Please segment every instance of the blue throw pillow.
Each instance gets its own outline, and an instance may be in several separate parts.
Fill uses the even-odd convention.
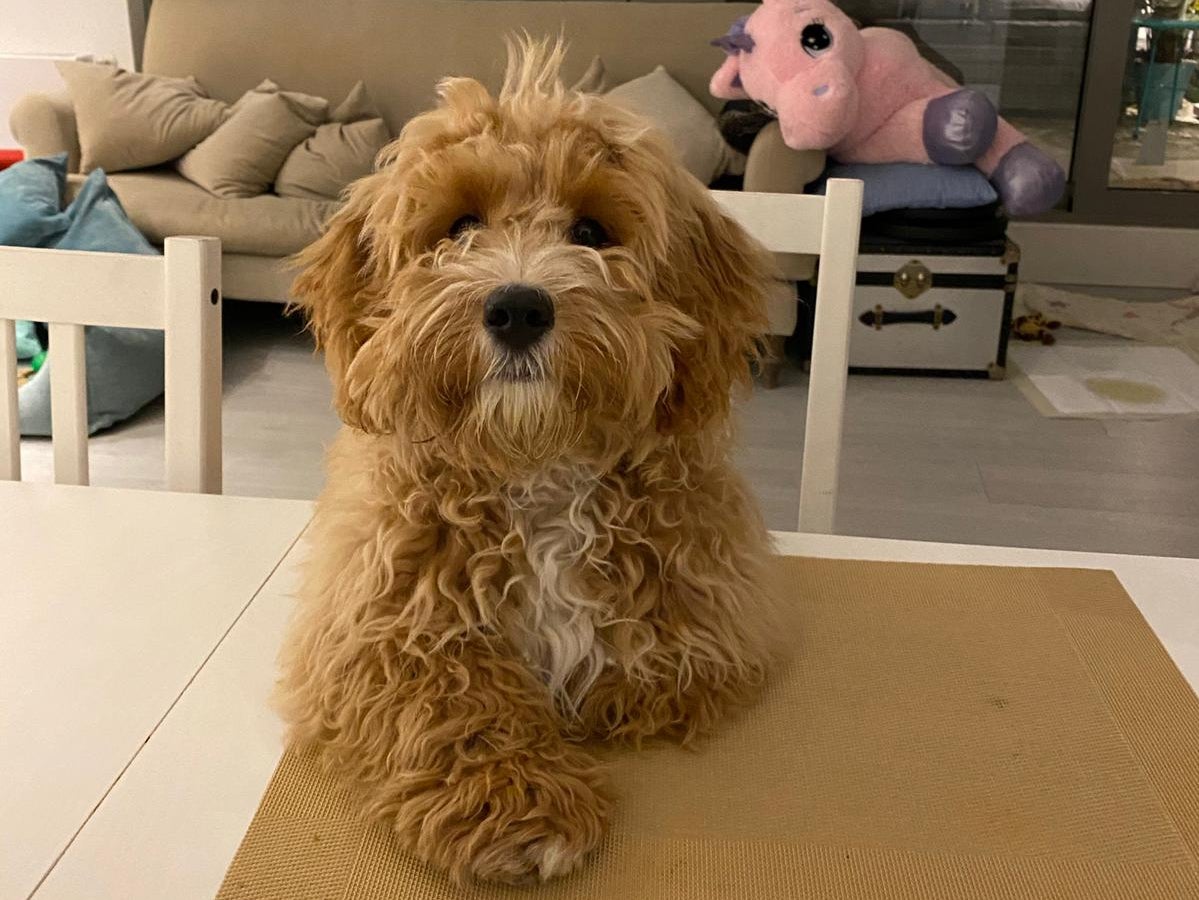
[[[864,185],[863,216],[894,209],[963,209],[987,205],[999,199],[997,193],[982,173],[972,166],[946,166],[909,163],[887,163],[883,164],[835,164],[830,166],[816,188],[815,193],[824,194],[827,178],[852,178],[862,180]]]
[[[60,210],[67,173],[67,153],[26,160],[0,172],[0,244],[30,247],[49,247],[68,226],[68,217]],[[17,359],[30,359],[42,351],[33,323],[17,321],[16,326]]]
[[[162,393],[164,387],[163,332],[151,329],[123,329],[89,326],[86,331],[86,355],[89,434],[128,418]],[[159,253],[129,221],[118,199],[109,186],[103,171],[97,169],[90,173],[77,197],[66,212],[69,222],[65,232],[54,246],[58,249],[116,252],[155,255]],[[52,345],[45,364],[21,389],[19,397],[21,431],[23,435],[46,436],[51,433],[50,398],[50,372],[53,362]]]
[[[0,171],[0,244],[27,247],[51,247],[68,226],[68,218],[61,208],[67,172],[67,153],[27,160]]]

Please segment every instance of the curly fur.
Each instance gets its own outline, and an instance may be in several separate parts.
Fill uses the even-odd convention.
[[[324,352],[345,427],[328,456],[328,484],[318,504],[297,616],[284,651],[279,699],[296,741],[316,745],[326,763],[360,790],[366,811],[389,822],[403,845],[455,875],[515,881],[567,873],[598,843],[612,807],[601,768],[584,746],[591,739],[639,741],[658,734],[686,741],[711,729],[729,706],[748,700],[765,675],[770,630],[765,531],[744,485],[729,466],[730,389],[745,380],[764,322],[762,300],[771,276],[769,262],[645,123],[601,98],[565,91],[557,80],[562,47],[525,41],[513,54],[498,98],[469,78],[443,81],[438,108],[412,120],[381,158],[379,171],[355,184],[324,236],[302,254],[296,293]],[[539,286],[554,298],[555,329],[516,361],[494,345],[481,325],[484,297],[514,280]],[[599,250],[570,244],[569,227],[581,215],[601,221],[614,240]],[[466,213],[484,225],[455,238],[446,231]]]

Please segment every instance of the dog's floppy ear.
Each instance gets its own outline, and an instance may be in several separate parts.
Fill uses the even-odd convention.
[[[674,381],[659,403],[658,426],[663,433],[682,433],[699,430],[714,419],[728,415],[733,385],[749,383],[752,366],[761,353],[761,338],[766,329],[765,297],[773,281],[774,269],[772,258],[737,225],[723,214],[709,194],[693,181],[675,194],[683,199],[673,227],[672,278],[676,305],[699,323],[702,330],[697,339],[679,345],[675,352]]]
[[[352,399],[348,395],[347,372],[357,352],[372,332],[365,320],[377,297],[375,272],[366,220],[372,188],[368,183],[373,175],[355,184],[348,200],[329,221],[323,235],[294,258],[299,271],[292,287],[293,305],[304,312],[319,349],[324,351],[328,370],[334,386],[336,404],[344,419],[353,425],[354,416]]]

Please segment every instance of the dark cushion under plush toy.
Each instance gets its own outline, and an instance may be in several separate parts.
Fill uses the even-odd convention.
[[[831,165],[814,188],[813,193],[824,193],[825,183],[829,178],[845,178],[860,179],[863,183],[863,216],[896,209],[969,209],[994,203],[999,195],[982,173],[972,167],[929,165],[909,163],[888,163],[884,164],[867,164]]]

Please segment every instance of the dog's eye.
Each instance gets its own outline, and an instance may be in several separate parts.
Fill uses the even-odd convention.
[[[483,226],[479,217],[467,214],[457,218],[451,225],[448,230],[447,234],[450,239],[454,240],[461,236],[466,231]]]
[[[584,217],[575,221],[570,230],[570,239],[573,244],[598,249],[609,245],[611,241],[607,232],[601,224],[594,219]]]
[[[801,33],[800,42],[803,49],[810,57],[816,57],[831,48],[833,41],[832,36],[826,27],[820,22],[813,22],[804,27]]]

